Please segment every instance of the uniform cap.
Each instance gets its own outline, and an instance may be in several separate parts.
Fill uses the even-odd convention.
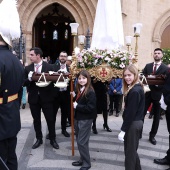
[[[5,42],[9,45],[12,46],[11,40],[12,40],[16,39],[20,37],[20,23],[18,11],[17,12],[16,0],[3,0],[0,4],[0,34]]]

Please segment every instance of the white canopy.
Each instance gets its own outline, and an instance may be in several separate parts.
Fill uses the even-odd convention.
[[[124,37],[122,19],[121,4],[120,0],[98,0],[97,8],[96,13],[93,31],[92,41],[91,45],[91,49],[96,49],[94,48],[101,49],[114,49],[124,45]]]

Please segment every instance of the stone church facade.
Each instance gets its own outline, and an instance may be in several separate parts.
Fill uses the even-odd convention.
[[[138,40],[138,54],[139,68],[143,68],[145,64],[152,61],[153,50],[158,47],[165,48],[170,47],[170,10],[170,1],[168,0],[121,0],[124,32],[124,36],[129,35],[134,36],[134,31],[132,25],[139,22],[143,24],[140,36]],[[95,13],[98,0],[18,0],[18,9],[20,17],[22,27],[23,35],[25,39],[26,45],[26,56],[30,55],[29,54],[29,50],[32,46],[39,45],[36,36],[36,26],[35,22],[39,19],[45,16],[49,16],[48,11],[53,4],[57,4],[56,15],[60,13],[62,16],[66,14],[65,18],[69,18],[67,16],[73,21],[79,23],[78,34],[81,35],[86,35],[88,27],[92,36],[93,32],[93,26],[95,17]],[[131,49],[133,52],[135,48],[135,39],[133,38]],[[41,27],[39,25],[39,30]],[[41,42],[39,39],[39,43]]]

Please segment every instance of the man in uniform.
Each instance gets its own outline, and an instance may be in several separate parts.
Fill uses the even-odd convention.
[[[20,29],[19,16],[16,7],[16,2],[11,0],[10,4],[13,9],[9,11],[9,10],[5,8],[7,2],[5,0],[0,3],[0,61],[0,169],[3,170],[5,169],[16,170],[18,169],[17,157],[15,152],[17,141],[17,134],[21,128],[20,115],[20,104],[19,99],[21,95],[21,91],[24,79],[24,70],[22,65],[17,57],[9,50],[9,46],[11,46],[11,38],[20,38]],[[15,26],[11,25],[13,19],[17,21]],[[15,16],[15,19],[11,17],[9,16]]]

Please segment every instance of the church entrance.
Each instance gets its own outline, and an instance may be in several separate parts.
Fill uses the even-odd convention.
[[[68,10],[62,6],[56,3],[53,4],[45,8],[39,13],[34,22],[33,29],[33,46],[40,47],[43,51],[44,55],[43,56],[44,58],[50,56],[52,61],[52,63],[54,63],[58,57],[60,52],[62,51],[66,51],[69,55],[71,55],[73,50],[73,42],[71,34],[71,28],[69,25],[70,23],[75,22],[74,18]]]

